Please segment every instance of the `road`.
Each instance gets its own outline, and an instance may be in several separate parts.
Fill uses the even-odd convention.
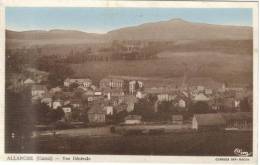
[[[79,136],[116,136],[116,135],[111,133],[110,130],[110,126],[106,126],[102,127],[86,128],[69,129],[65,130],[55,130],[55,136],[68,136],[72,137]],[[54,136],[54,132],[49,130],[47,131],[37,131],[33,132],[33,138],[39,137],[42,136]]]

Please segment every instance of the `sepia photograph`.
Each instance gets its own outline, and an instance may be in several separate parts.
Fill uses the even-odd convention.
[[[96,155],[177,156],[253,157],[257,141],[253,139],[258,127],[254,124],[257,115],[254,103],[254,93],[257,89],[254,85],[254,56],[255,29],[254,23],[255,17],[252,7],[204,7],[145,7],[117,6],[113,7],[61,6],[5,6],[5,89],[4,146],[6,154],[57,154]]]

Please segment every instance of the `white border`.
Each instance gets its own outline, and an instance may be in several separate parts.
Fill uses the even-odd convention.
[[[258,2],[202,2],[186,1],[188,2],[180,1],[175,2],[167,1],[121,1],[101,1],[79,0],[29,0],[24,1],[20,0],[4,0],[1,5],[0,12],[0,27],[1,31],[0,36],[2,42],[0,42],[0,55],[1,66],[4,66],[4,67],[0,67],[0,73],[2,77],[2,81],[0,81],[0,85],[3,96],[4,96],[4,82],[5,55],[5,12],[4,8],[7,7],[140,7],[177,8],[253,8],[253,16],[254,50],[253,58],[254,70],[254,99],[254,114],[253,118],[254,122],[254,129],[253,138],[254,142],[253,149],[253,157],[248,161],[235,161],[231,162],[215,161],[216,157],[212,156],[129,156],[107,155],[79,155],[82,156],[88,156],[91,158],[91,162],[144,162],[177,163],[203,163],[226,164],[257,164],[257,136],[258,124],[257,120],[258,116],[257,114],[258,104],[258,79],[258,60],[259,62],[258,53]],[[0,105],[1,109],[0,114],[0,140],[0,159],[6,160],[8,155],[14,155],[12,154],[4,154],[4,97],[0,97]],[[60,161],[63,156],[68,156],[72,157],[72,155],[53,155],[53,157]],[[37,153],[32,156],[36,157]],[[21,155],[28,155],[26,154],[18,154]]]

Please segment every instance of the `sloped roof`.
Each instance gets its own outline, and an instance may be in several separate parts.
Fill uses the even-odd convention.
[[[210,126],[225,125],[226,123],[225,119],[223,118],[221,114],[217,113],[211,113],[209,114],[198,114],[194,115],[195,120],[196,119],[199,126]]]
[[[113,82],[117,81],[118,82],[123,82],[123,80],[122,79],[114,78],[104,78],[100,80],[100,84],[102,82],[109,82],[113,81]]]
[[[129,115],[125,117],[125,120],[141,120],[142,118],[142,116],[138,115]]]
[[[27,84],[34,84],[35,82],[35,81],[29,78],[25,80],[24,83]]]
[[[45,85],[33,85],[31,89],[34,90],[43,90],[47,91],[47,89]]]
[[[198,101],[207,101],[210,99],[202,93],[200,93],[196,95],[195,96],[193,100]]]
[[[74,81],[83,82],[87,81],[91,82],[93,81],[89,78],[66,78],[65,81]]]

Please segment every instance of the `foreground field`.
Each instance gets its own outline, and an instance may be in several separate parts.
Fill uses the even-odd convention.
[[[200,155],[207,156],[205,155],[218,156],[234,156],[234,149],[239,148],[245,151],[252,152],[252,132],[203,132],[189,133],[176,133],[156,135],[143,135],[121,136],[64,136],[60,135],[37,138],[29,141],[25,144],[26,147],[21,151],[17,151],[15,152],[34,153],[44,153],[67,154],[108,154],[131,155]]]
[[[102,61],[89,62],[81,64],[75,64],[71,65],[74,71],[76,76],[85,77],[90,77],[97,83],[99,80],[108,75],[122,75],[135,76],[158,77],[176,77],[183,76],[186,69],[186,73],[190,76],[209,76],[217,80],[222,81],[247,83],[252,81],[252,65],[253,59],[251,55],[234,55],[220,53],[208,52],[197,52],[193,53],[191,52],[181,53],[167,52],[163,52],[158,55],[159,59],[149,60],[123,61],[110,61],[106,62]]]

